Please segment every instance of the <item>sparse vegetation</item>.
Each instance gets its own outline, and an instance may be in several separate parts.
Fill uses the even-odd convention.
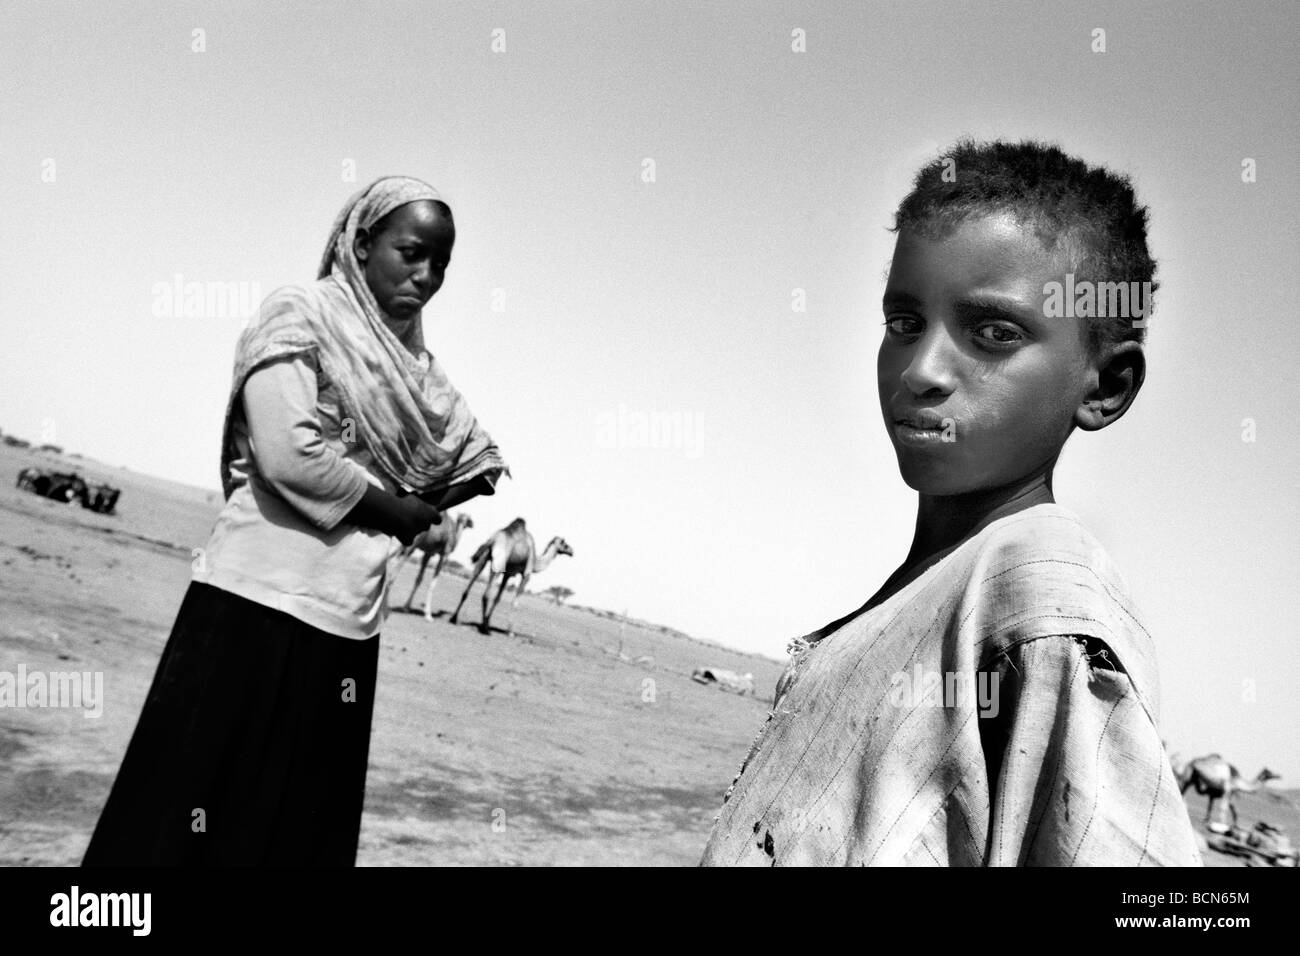
[[[561,604],[575,593],[572,589],[562,586],[555,585],[548,588],[542,592],[542,594],[551,597],[552,601],[557,605]]]

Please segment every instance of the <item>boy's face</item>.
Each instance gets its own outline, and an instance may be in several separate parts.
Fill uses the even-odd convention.
[[[884,297],[885,335],[877,357],[878,387],[883,414],[906,484],[926,495],[952,495],[990,489],[1017,482],[1054,460],[1071,431],[1073,416],[1098,379],[1079,319],[1044,316],[1044,283],[1063,282],[1070,265],[1062,254],[1048,251],[1032,232],[1007,213],[964,221],[943,238],[930,238],[905,228],[899,234]]]

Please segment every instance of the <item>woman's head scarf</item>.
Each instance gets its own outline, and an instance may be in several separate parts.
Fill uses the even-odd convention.
[[[232,416],[248,374],[269,361],[314,352],[321,370],[338,391],[342,414],[354,427],[351,434],[369,450],[375,464],[398,488],[422,495],[483,475],[510,473],[497,448],[424,344],[420,312],[406,319],[393,319],[379,308],[365,280],[364,269],[353,252],[356,236],[402,205],[419,200],[445,201],[429,184],[409,177],[383,177],[353,196],[337,216],[321,261],[316,282],[305,288],[287,287],[270,294],[237,344],[233,381],[226,412],[221,468],[225,497],[233,492],[231,464],[239,454],[233,440]]]

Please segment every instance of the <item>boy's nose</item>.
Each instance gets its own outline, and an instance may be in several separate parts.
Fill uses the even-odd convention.
[[[904,385],[915,395],[920,396],[932,391],[947,395],[954,390],[955,382],[952,367],[952,345],[945,335],[940,334],[932,327],[916,344],[909,363],[901,375]]]

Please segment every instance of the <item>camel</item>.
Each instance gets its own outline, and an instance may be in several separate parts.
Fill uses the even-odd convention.
[[[473,527],[473,521],[468,515],[461,513],[454,516],[447,514],[440,523],[431,525],[427,530],[416,537],[402,553],[396,567],[403,567],[412,552],[418,549],[422,554],[419,570],[404,609],[409,611],[429,563],[433,557],[437,556],[437,563],[429,582],[424,604],[424,617],[426,621],[432,621],[432,600],[433,592],[446,560],[454,551],[464,530]]]
[[[1206,822],[1210,823],[1216,802],[1221,799],[1225,801],[1230,812],[1233,826],[1237,826],[1237,812],[1231,800],[1235,793],[1256,791],[1270,780],[1281,777],[1267,768],[1262,768],[1253,780],[1246,780],[1237,769],[1216,753],[1194,759],[1180,766],[1176,764],[1175,770],[1181,793],[1185,793],[1188,788],[1194,786],[1198,794],[1208,796]],[[1210,824],[1212,828],[1223,824]]]
[[[541,555],[536,554],[534,538],[526,529],[524,518],[517,518],[509,524],[496,532],[474,552],[472,573],[458,605],[450,620],[452,624],[458,623],[459,614],[479,574],[487,567],[488,573],[482,598],[482,619],[478,627],[481,633],[490,633],[490,620],[511,577],[520,577],[510,609],[512,620],[507,632],[513,636],[513,617],[514,609],[531,576],[545,570],[555,558],[561,555],[573,556],[574,552],[561,536],[553,537]],[[489,600],[493,582],[499,574],[500,582],[495,599],[489,608]]]

